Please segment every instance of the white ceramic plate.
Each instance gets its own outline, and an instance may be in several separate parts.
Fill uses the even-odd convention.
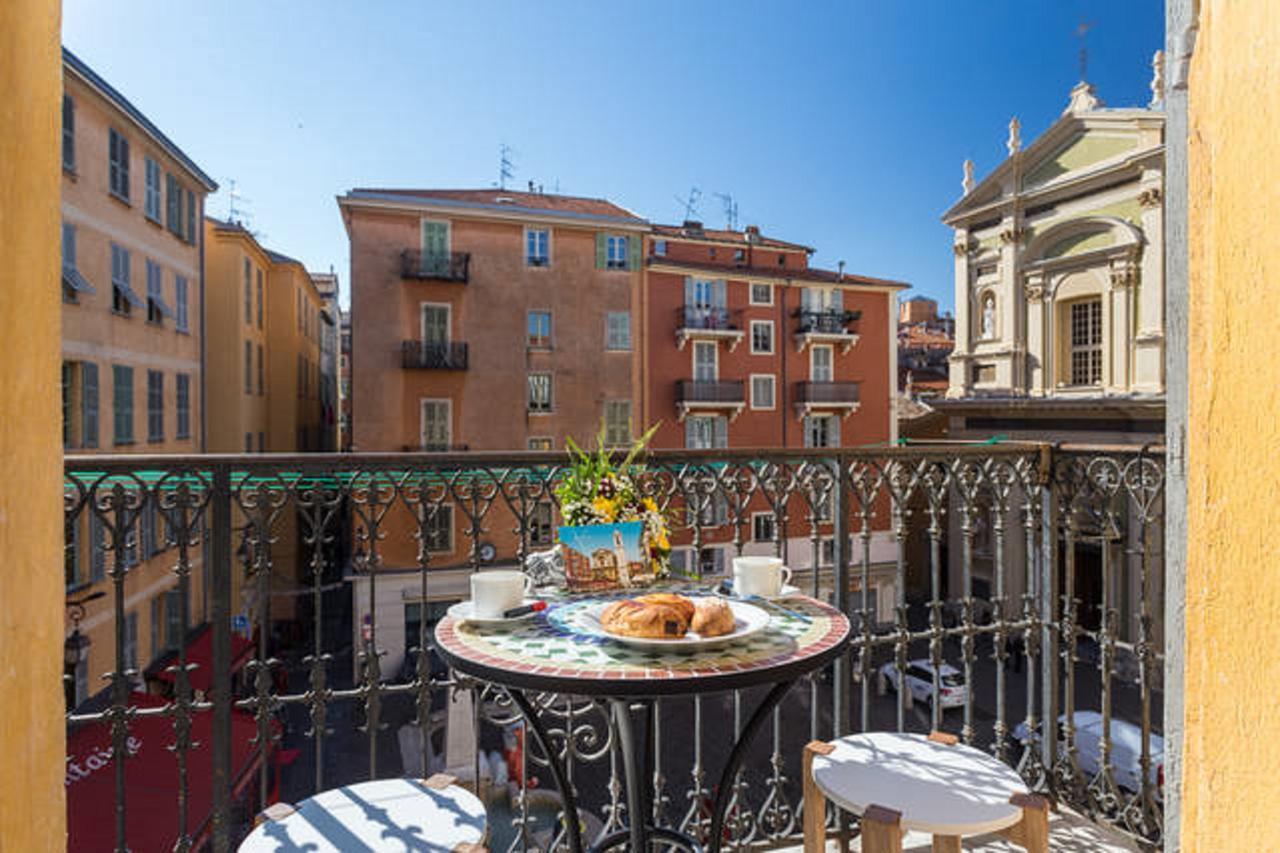
[[[801,594],[801,590],[796,586],[787,584],[782,586],[778,595],[774,596],[759,596],[760,598],[770,601],[776,601],[794,597]],[[733,595],[740,595],[734,584],[733,591]]]
[[[600,614],[610,602],[601,602],[577,611],[571,619],[572,627],[583,632],[606,638],[625,645],[655,651],[692,652],[722,647],[755,635],[767,628],[771,620],[770,615],[762,609],[749,603],[722,599],[718,599],[728,604],[732,609],[735,619],[735,629],[730,633],[713,637],[701,637],[691,630],[683,638],[667,639],[655,639],[615,635],[605,630],[600,621]],[[696,603],[700,597],[690,597]]]
[[[472,614],[472,601],[467,600],[456,603],[448,609],[447,614],[457,620],[480,626],[497,626],[517,623],[530,619],[536,615],[536,611],[512,618],[496,617],[477,617]],[[527,598],[522,601],[522,606],[531,604],[541,599]]]

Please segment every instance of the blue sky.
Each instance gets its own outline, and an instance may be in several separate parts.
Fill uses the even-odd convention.
[[[886,0],[838,3],[732,2],[558,3],[418,2],[175,2],[64,0],[64,43],[136,104],[225,188],[208,205],[212,215],[226,215],[228,182],[234,178],[252,226],[271,247],[322,271],[334,266],[346,287],[348,247],[334,196],[354,186],[485,187],[497,181],[500,144],[512,146],[516,187],[533,180],[551,191],[609,198],[657,222],[679,222],[685,212],[676,198],[700,188],[702,221],[723,226],[722,192],[738,202],[739,222],[817,248],[814,264],[907,281],[948,308],[953,303],[951,237],[938,216],[959,196],[962,160],[973,158],[980,178],[1001,161],[1010,116],[1019,115],[1028,142],[1058,116],[1078,75],[1076,24],[1088,20],[1089,77],[1109,106],[1142,105],[1149,99],[1150,56],[1163,42],[1162,0]]]

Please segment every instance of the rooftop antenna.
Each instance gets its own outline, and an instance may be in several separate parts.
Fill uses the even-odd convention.
[[[500,171],[499,188],[505,190],[507,181],[513,179],[514,174],[513,169],[513,163],[511,159],[512,150],[507,144],[502,143],[500,147]]]
[[[715,193],[716,198],[721,199],[727,224],[727,229],[731,231],[736,231],[738,222],[738,206],[731,194],[723,193]]]
[[[236,190],[236,181],[230,178],[228,193],[228,212],[227,216],[228,222],[235,223],[240,223],[245,215],[245,211],[237,204],[240,202],[247,202],[251,201]]]
[[[701,197],[701,190],[695,186],[690,189],[688,196],[683,198],[679,196],[675,196],[676,201],[684,207],[684,221],[692,221],[697,215],[697,207]]]
[[[1094,22],[1087,22],[1082,20],[1076,27],[1076,35],[1080,42],[1079,55],[1079,65],[1080,81],[1083,82],[1087,81],[1087,74],[1088,54],[1086,40],[1087,33],[1094,27]]]

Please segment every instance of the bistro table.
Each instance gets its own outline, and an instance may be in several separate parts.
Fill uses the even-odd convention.
[[[626,841],[628,851],[648,851],[650,839],[701,851],[699,842],[677,830],[648,824],[647,785],[638,762],[650,762],[651,737],[641,757],[634,732],[633,707],[638,707],[652,726],[655,699],[728,691],[768,684],[772,686],[746,722],[730,752],[716,791],[707,848],[718,852],[733,782],[752,738],[800,677],[823,667],[843,651],[850,635],[850,622],[839,610],[803,595],[785,600],[785,609],[765,606],[772,619],[764,631],[725,646],[696,652],[654,651],[628,646],[600,636],[576,632],[560,627],[571,621],[560,608],[587,608],[623,594],[568,597],[534,618],[498,628],[478,626],[446,616],[436,625],[435,636],[441,656],[455,671],[499,686],[509,694],[548,760],[552,776],[563,800],[567,841],[573,853],[584,850],[573,787],[528,693],[552,693],[599,699],[609,706],[609,721],[621,747],[630,827],[603,838],[593,849],[604,850]],[[707,595],[706,591],[678,589],[688,595]]]
[[[324,791],[294,806],[278,803],[259,816],[260,823],[238,848],[238,853],[278,853],[282,851],[310,851],[314,853],[344,853],[357,850],[403,851],[481,851],[486,832],[486,815],[480,799],[456,784],[454,778],[440,774],[425,780],[409,779],[375,780]]]

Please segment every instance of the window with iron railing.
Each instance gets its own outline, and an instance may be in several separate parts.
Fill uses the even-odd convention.
[[[528,374],[528,411],[536,413],[547,413],[551,411],[553,406],[553,379],[551,373],[539,373]]]

